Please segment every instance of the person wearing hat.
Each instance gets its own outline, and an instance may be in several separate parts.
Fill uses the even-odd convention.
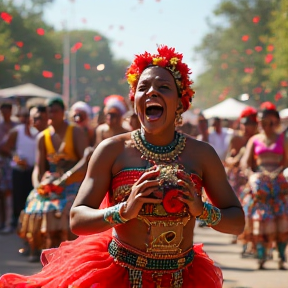
[[[105,98],[104,103],[105,107],[104,108],[105,122],[96,128],[96,142],[95,147],[99,145],[99,143],[106,139],[116,135],[121,134],[128,132],[129,131],[122,126],[123,119],[123,115],[127,112],[127,108],[124,101],[123,97],[119,95],[111,95]]]
[[[86,103],[82,101],[78,101],[71,106],[70,110],[70,114],[71,122],[75,124],[83,129],[88,139],[89,146],[93,147],[95,143],[96,136],[95,131],[90,125],[91,116],[92,114],[92,110],[90,106]]]
[[[248,141],[251,137],[257,133],[258,126],[257,117],[257,111],[254,107],[248,106],[243,109],[238,120],[240,124],[240,133],[233,136],[231,140],[229,145],[228,154],[225,160],[226,171],[228,178],[229,182],[240,201],[240,202],[248,200],[244,191],[245,186],[248,180],[246,176],[242,171],[240,167],[240,161],[244,154],[246,145]],[[241,238],[244,241],[242,255],[246,255],[247,251],[247,247],[248,241],[244,240],[249,236],[244,233],[239,237],[233,237],[232,243],[236,243],[237,239]]]
[[[264,269],[264,265],[267,260],[267,252],[275,243],[278,250],[279,256],[279,269],[284,270],[285,268],[286,256],[285,252],[288,240],[288,182],[283,172],[288,165],[288,141],[283,133],[278,133],[278,129],[280,122],[280,116],[274,104],[270,102],[265,102],[260,105],[260,110],[257,115],[261,131],[249,139],[244,155],[241,160],[241,165],[248,178],[251,196],[251,199],[248,211],[248,220],[251,234],[256,247],[259,269]]]
[[[73,169],[77,163],[84,156],[84,151],[88,144],[83,130],[75,125],[71,125],[64,119],[65,107],[62,99],[58,97],[50,99],[47,106],[48,116],[51,125],[37,136],[36,151],[36,160],[32,180],[34,188],[29,195],[26,204],[26,206],[21,216],[21,226],[19,230],[19,236],[29,242],[31,253],[29,260],[33,262],[39,260],[39,256],[38,252],[43,248],[48,248],[57,247],[61,241],[71,239],[72,235],[69,228],[69,212],[80,185],[84,177],[84,173],[80,171],[75,173]]]

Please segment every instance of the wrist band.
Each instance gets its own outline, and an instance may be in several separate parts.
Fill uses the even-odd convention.
[[[116,225],[125,223],[129,220],[124,218],[123,218],[120,211],[121,211],[122,207],[126,206],[126,202],[123,202],[116,205],[105,209],[104,216],[104,218],[103,216],[105,222]]]
[[[216,225],[220,222],[221,218],[221,213],[220,209],[206,202],[205,202],[203,206],[203,211],[201,215],[197,217],[201,222],[207,226],[212,226]]]

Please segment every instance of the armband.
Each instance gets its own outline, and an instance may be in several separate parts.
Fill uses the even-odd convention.
[[[220,209],[214,206],[209,203],[205,202],[203,206],[203,211],[201,215],[197,217],[201,222],[207,226],[212,226],[216,225],[220,222],[221,218],[221,213]]]
[[[116,225],[126,223],[128,220],[123,217],[122,217],[121,213],[122,207],[126,206],[126,202],[123,202],[116,205],[105,209],[104,216],[104,221],[113,225],[113,224]]]

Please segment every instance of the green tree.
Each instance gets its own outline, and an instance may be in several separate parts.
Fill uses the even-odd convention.
[[[268,50],[272,47],[269,41],[271,33],[270,23],[273,17],[272,13],[277,7],[280,0],[223,0],[219,5],[214,12],[215,16],[224,20],[224,24],[210,24],[210,28],[211,32],[205,36],[202,42],[196,49],[196,53],[200,54],[204,60],[207,68],[205,72],[198,77],[197,82],[197,88],[196,101],[197,105],[206,107],[211,105],[220,100],[230,97],[237,98],[244,93],[248,93],[255,102],[273,99],[277,89],[270,79],[269,74],[271,68],[275,67],[273,60],[269,54],[272,54]]]
[[[270,74],[270,78],[274,85],[279,88],[281,95],[287,99],[288,76],[288,4],[287,0],[282,0],[279,4],[278,8],[273,14],[273,20],[271,23],[272,36],[271,39],[275,48],[274,54],[275,64],[275,69],[271,69]],[[287,100],[283,104],[286,102],[287,107]]]

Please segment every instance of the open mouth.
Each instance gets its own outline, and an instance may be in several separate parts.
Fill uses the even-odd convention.
[[[149,103],[146,103],[146,109],[145,114],[146,112],[146,117],[149,121],[153,121],[157,120],[162,116],[163,112],[163,107],[158,103],[154,103],[156,102],[151,103],[147,102]]]

